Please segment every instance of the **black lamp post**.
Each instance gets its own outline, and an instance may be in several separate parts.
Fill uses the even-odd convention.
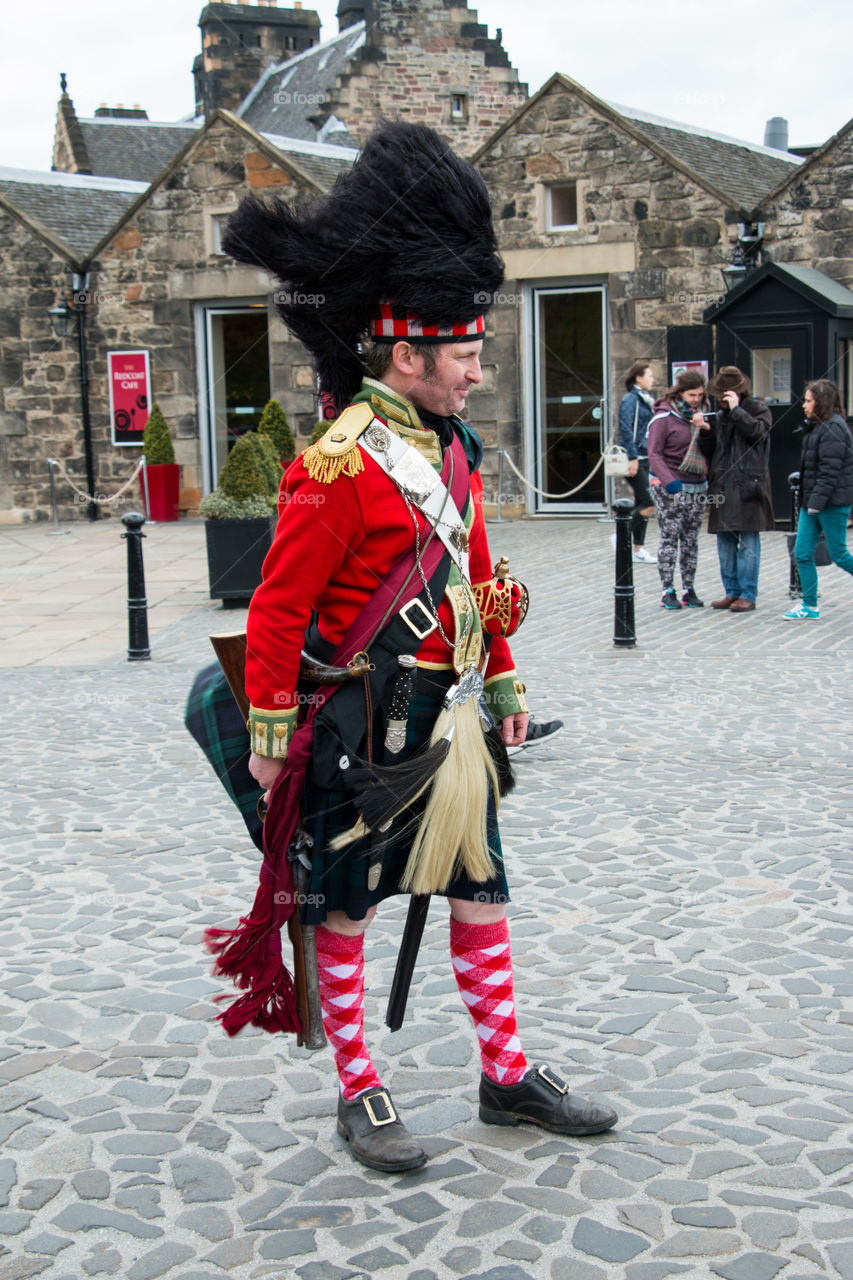
[[[746,278],[748,268],[739,242],[735,248],[731,263],[720,270],[728,293]]]
[[[72,332],[76,320],[78,338],[79,370],[85,463],[88,492],[94,496],[96,485],[89,405],[89,383],[86,347],[85,316],[88,299],[89,273],[73,273],[72,278],[73,301],[70,307],[64,293],[48,311],[57,337],[64,338]],[[86,507],[89,520],[96,520],[99,514],[97,504],[91,500]]]
[[[740,222],[738,226],[738,237],[731,263],[721,269],[726,291],[729,292],[743,281],[758,264],[758,258],[763,240],[765,226],[764,222],[752,223]]]

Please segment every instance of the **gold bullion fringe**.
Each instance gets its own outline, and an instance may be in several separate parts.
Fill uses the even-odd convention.
[[[352,478],[364,470],[364,464],[361,452],[357,445],[344,454],[336,457],[330,457],[323,453],[319,447],[319,441],[306,449],[302,456],[302,463],[313,481],[324,484],[330,484],[342,474]]]

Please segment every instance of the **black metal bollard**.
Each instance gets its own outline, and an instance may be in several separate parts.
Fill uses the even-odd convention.
[[[151,656],[149,641],[143,558],[141,540],[145,536],[141,531],[146,519],[140,512],[130,512],[121,517],[127,531],[120,536],[127,541],[128,591],[128,661],[149,660]]]
[[[802,595],[802,591],[798,567],[794,553],[799,516],[799,492],[800,472],[796,471],[789,474],[788,483],[791,489],[791,527],[793,535],[793,541],[790,549],[789,594],[790,598],[796,598]]]
[[[612,506],[616,521],[615,588],[614,646],[628,648],[636,646],[633,572],[631,526],[631,519],[635,502],[629,498],[618,498]]]

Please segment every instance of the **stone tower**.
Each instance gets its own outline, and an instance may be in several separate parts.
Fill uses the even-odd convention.
[[[254,86],[268,65],[282,62],[317,43],[319,39],[320,21],[316,10],[302,9],[300,0],[295,0],[295,8],[278,9],[275,0],[261,0],[254,4],[216,2],[204,6],[199,21],[203,49],[193,62],[196,115],[208,115],[219,107],[235,110]]]
[[[338,19],[341,30],[364,19],[366,38],[324,102],[323,116],[335,116],[362,142],[380,117],[417,121],[433,126],[463,155],[472,153],[526,100],[528,93],[502,46],[501,31],[491,38],[475,10],[453,0],[339,0]]]

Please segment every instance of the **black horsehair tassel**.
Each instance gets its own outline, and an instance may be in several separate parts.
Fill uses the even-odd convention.
[[[425,751],[406,761],[390,766],[374,766],[368,769],[353,770],[350,776],[354,783],[365,783],[365,790],[355,798],[354,804],[367,828],[372,831],[381,831],[425,790],[449,754],[452,731],[452,727],[448,733]]]
[[[497,773],[499,797],[503,798],[514,790],[516,783],[516,778],[499,726],[492,722],[488,728],[484,728],[484,734],[487,746]]]

